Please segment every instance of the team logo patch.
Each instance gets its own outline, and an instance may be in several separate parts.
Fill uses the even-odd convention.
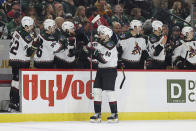
[[[132,52],[133,55],[140,54],[141,54],[141,48],[137,42],[135,42],[135,46],[133,51]]]
[[[189,58],[191,58],[195,56],[196,54],[196,50],[194,49],[190,46],[190,51],[189,49],[190,54],[189,52]]]
[[[63,35],[61,35],[60,39],[61,41],[65,40],[65,36]]]
[[[126,37],[126,34],[123,34],[119,37],[122,39]]]
[[[32,42],[32,38],[29,34],[28,36],[25,36],[25,39],[30,42],[31,40]]]
[[[112,47],[115,45],[111,42],[108,42],[107,45],[107,47],[111,48]]]
[[[156,37],[151,37],[150,40],[152,43],[156,42],[157,41]]]
[[[54,38],[54,36],[49,36],[48,39],[53,40]]]

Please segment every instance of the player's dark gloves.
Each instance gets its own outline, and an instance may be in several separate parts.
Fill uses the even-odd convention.
[[[74,57],[73,56],[77,55],[78,51],[75,49],[70,49],[69,52],[68,56],[70,57]]]
[[[37,49],[42,46],[43,40],[40,38],[39,38],[32,43],[32,48]]]
[[[75,37],[69,37],[68,39],[68,43],[70,46],[74,46],[75,41]]]
[[[33,47],[29,47],[27,50],[26,54],[27,52],[27,55],[25,56],[30,57],[31,57],[35,50]]]

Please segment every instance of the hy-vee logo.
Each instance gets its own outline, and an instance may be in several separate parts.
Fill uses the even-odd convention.
[[[25,74],[21,77],[23,77],[23,96],[25,100],[36,100],[38,97],[49,102],[49,106],[54,106],[55,99],[56,100],[63,100],[67,97],[69,90],[71,90],[71,94],[74,100],[81,100],[83,96],[84,93],[89,100],[91,96],[90,95],[90,80],[85,83],[81,80],[73,80],[73,75],[63,75],[65,76],[60,75],[56,75],[56,79],[54,80],[40,80],[38,74],[28,75],[30,74]],[[62,77],[64,77],[65,78],[63,82]],[[31,99],[30,97],[31,95]]]

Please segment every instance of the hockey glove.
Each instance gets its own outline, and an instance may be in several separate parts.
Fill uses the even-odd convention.
[[[33,41],[32,46],[32,48],[36,49],[35,50],[42,46],[43,40],[40,38],[36,39],[38,40]]]
[[[184,69],[184,61],[185,59],[181,57],[177,57],[176,61],[174,63],[175,67],[176,66],[180,69]]]
[[[75,56],[77,53],[76,49],[70,49],[69,52],[68,56],[71,57]]]
[[[75,37],[69,37],[68,39],[68,43],[70,46],[74,46],[75,42]]]
[[[27,55],[25,56],[30,57],[31,57],[35,50],[33,47],[29,47],[27,50],[26,54],[27,52]]]
[[[61,41],[61,39],[59,42],[62,46],[63,49],[67,49],[68,47],[68,42],[65,40]]]
[[[176,66],[180,69],[184,69],[184,66],[183,61],[180,60],[176,62]]]
[[[92,57],[94,59],[96,59],[100,62],[104,64],[108,62],[104,59],[103,54],[101,54],[98,50],[94,50]]]
[[[91,48],[87,46],[85,46],[84,45],[83,50],[89,57],[91,54],[93,55],[95,51],[95,48]]]
[[[123,68],[124,70],[125,66],[125,65],[122,60],[118,60],[118,66],[119,68]]]

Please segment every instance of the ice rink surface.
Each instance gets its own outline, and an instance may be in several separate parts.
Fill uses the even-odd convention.
[[[15,123],[0,123],[0,131],[196,131],[196,120],[172,120],[170,121],[162,120],[160,121],[121,121],[118,123],[109,123],[105,122],[99,123],[79,122],[33,122]]]

